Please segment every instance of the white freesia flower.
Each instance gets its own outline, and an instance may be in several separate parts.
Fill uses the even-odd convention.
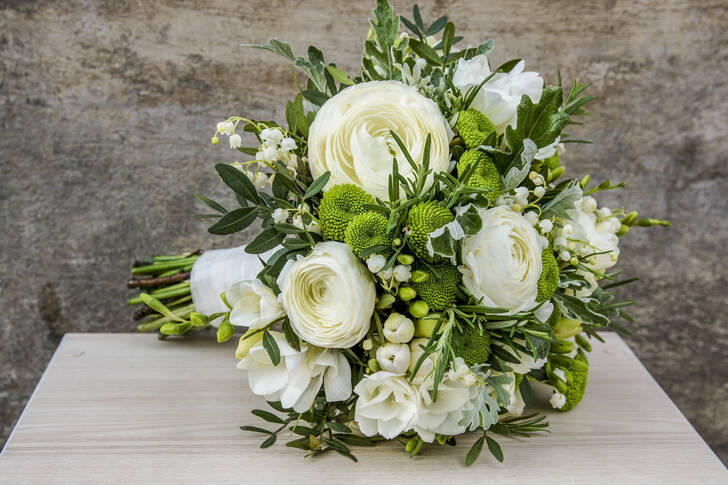
[[[384,324],[383,329],[384,336],[389,342],[400,343],[406,343],[410,341],[414,334],[414,325],[412,320],[401,314],[395,312],[390,314]]]
[[[521,61],[508,73],[499,73],[494,75],[479,91],[473,100],[471,106],[485,115],[495,126],[498,133],[503,133],[507,125],[515,126],[518,106],[523,95],[529,96],[534,103],[539,103],[543,89],[543,80],[537,72],[524,72],[525,62]],[[464,93],[470,88],[478,85],[492,73],[486,55],[481,55],[468,60],[460,59],[453,77],[453,84]]]
[[[427,134],[432,136],[429,167],[434,173],[447,171],[449,163],[449,143],[453,135],[451,129],[435,103],[421,94],[414,88],[397,81],[371,81],[348,87],[328,100],[321,108],[310,128],[308,144],[308,155],[312,176],[317,177],[328,171],[332,172],[328,186],[345,183],[352,183],[383,199],[388,201],[388,178],[392,171],[392,153],[396,155],[400,174],[408,178],[413,176],[413,171],[389,131],[394,131],[400,137],[416,164],[421,164]],[[432,182],[433,174],[428,177],[428,187]]]
[[[596,209],[596,201],[591,197],[584,197],[576,203],[574,209],[570,214],[572,218],[556,235],[569,239],[573,246],[572,251],[582,256],[586,256],[595,253],[607,252],[603,254],[594,255],[587,259],[587,265],[595,271],[602,272],[615,264],[619,253],[619,239],[616,233],[621,225],[618,219],[610,217],[604,218],[597,217],[599,213]],[[605,214],[606,210],[601,212]]]
[[[231,285],[225,293],[226,300],[232,307],[230,314],[230,322],[234,325],[248,327],[254,329],[261,328],[286,315],[272,290],[256,279],[243,281]]]
[[[386,344],[378,348],[376,352],[376,359],[381,370],[395,374],[402,375],[406,372],[410,362],[410,349],[408,345],[399,343],[387,342]]]
[[[373,374],[366,376],[355,386],[354,391],[358,396],[355,409],[355,419],[362,433],[366,436],[380,435],[387,439],[393,439],[403,432],[410,430],[417,419],[418,403],[418,394],[405,377],[388,372],[380,371]]]
[[[281,360],[278,366],[274,366],[262,344],[262,332],[249,337],[241,342],[236,355],[240,360],[238,368],[248,371],[249,387],[254,394],[264,396],[267,401],[280,401],[283,407],[292,408],[297,412],[304,412],[310,409],[323,383],[327,402],[347,400],[351,394],[351,371],[349,363],[341,353],[335,350],[317,348],[302,344],[300,352],[292,348],[280,332],[270,332],[280,349]]]
[[[466,431],[466,425],[457,424],[462,420],[462,413],[470,403],[473,391],[472,387],[462,380],[456,370],[451,369],[438,386],[437,400],[433,400],[434,386],[434,379],[430,378],[421,384],[418,389],[419,403],[419,410],[414,429],[425,442],[432,442],[436,434],[447,435],[457,435]],[[460,357],[454,364],[455,369],[465,366]]]
[[[484,227],[476,234],[464,239],[462,250],[463,266],[459,267],[463,275],[463,285],[478,299],[483,299],[483,304],[505,308],[514,313],[534,306],[538,292],[537,283],[542,270],[541,257],[541,245],[539,234],[524,216],[505,207],[498,207],[479,211]]]
[[[304,340],[320,347],[337,348],[348,348],[360,341],[367,333],[374,308],[376,295],[375,285],[367,268],[352,252],[347,244],[334,241],[326,241],[316,245],[307,257],[299,256],[296,261],[288,261],[282,270],[277,281],[280,291],[279,298],[290,320],[291,325],[298,336]]]

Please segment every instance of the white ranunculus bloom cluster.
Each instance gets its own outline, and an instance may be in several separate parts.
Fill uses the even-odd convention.
[[[483,225],[482,229],[475,235],[465,238],[462,248],[462,257],[463,265],[459,268],[463,274],[463,284],[471,293],[485,305],[505,308],[514,313],[535,306],[538,290],[537,286],[542,267],[541,259],[542,243],[539,235],[526,217],[506,207],[502,206],[486,210],[479,210]]]
[[[301,413],[309,410],[323,384],[327,401],[331,402],[349,399],[352,391],[351,382],[351,368],[346,358],[338,351],[313,347],[306,344],[301,344],[301,351],[297,351],[288,344],[283,334],[271,331],[270,335],[276,340],[281,356],[281,362],[275,367],[262,344],[262,332],[241,338],[236,357],[240,360],[237,368],[248,371],[249,387],[254,394],[264,396],[267,401],[280,401],[283,406]]]
[[[349,348],[364,338],[369,328],[376,297],[375,287],[371,274],[366,267],[352,252],[347,244],[335,241],[326,241],[316,245],[309,255],[287,262],[277,280],[280,289],[279,300],[283,306],[293,328],[297,335],[307,342],[320,347],[331,348]]]
[[[521,60],[509,73],[496,73],[479,91],[472,102],[471,106],[485,115],[495,126],[498,133],[503,133],[508,125],[514,126],[517,118],[517,109],[523,95],[527,95],[535,104],[540,101],[544,83],[543,78],[536,72],[524,72],[525,62]],[[463,92],[472,87],[477,86],[492,73],[486,55],[481,55],[468,60],[460,59],[453,77],[453,84]]]
[[[427,135],[431,135],[430,167],[433,172],[447,171],[450,160],[449,143],[453,134],[447,122],[433,101],[419,93],[417,89],[397,81],[371,81],[348,87],[328,100],[321,108],[310,128],[308,144],[308,157],[312,174],[317,177],[328,171],[332,172],[329,185],[351,183],[361,187],[373,195],[388,201],[388,178],[392,171],[392,158],[396,155],[400,173],[406,177],[412,176],[412,170],[390,132],[394,131],[401,138],[415,162],[421,164]]]

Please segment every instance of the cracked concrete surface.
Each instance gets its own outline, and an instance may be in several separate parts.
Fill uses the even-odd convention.
[[[283,119],[284,101],[296,93],[288,65],[269,53],[237,47],[240,43],[264,41],[273,36],[288,40],[298,53],[314,42],[343,69],[356,73],[371,2],[279,1],[54,1],[0,1],[0,247],[0,444],[10,431],[64,332],[133,331],[124,283],[133,258],[164,250],[224,247],[245,241],[245,234],[223,239],[206,234],[206,223],[189,216],[201,209],[191,194],[202,193],[224,201],[231,197],[213,173],[213,163],[233,160],[230,150],[208,144],[215,122],[234,113],[262,119]],[[728,330],[724,310],[727,305],[728,167],[725,145],[728,141],[728,8],[724,1],[531,1],[491,2],[442,0],[422,2],[426,18],[448,13],[469,43],[495,39],[495,64],[519,56],[553,83],[558,67],[566,79],[591,80],[600,99],[589,107],[593,115],[574,134],[595,141],[593,145],[571,145],[565,157],[572,174],[627,181],[627,189],[599,197],[604,204],[635,209],[646,215],[672,219],[672,229],[633,230],[623,239],[620,266],[627,275],[641,275],[642,281],[621,293],[639,301],[632,311],[637,320],[628,344],[723,461],[728,459]],[[395,1],[399,13],[408,13],[408,2]]]

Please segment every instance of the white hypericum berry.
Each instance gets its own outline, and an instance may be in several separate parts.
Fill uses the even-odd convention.
[[[242,139],[240,135],[238,134],[234,134],[229,137],[229,141],[231,149],[236,149],[242,146]]]
[[[534,189],[534,194],[535,196],[540,198],[544,196],[545,194],[545,189],[543,186],[539,186]]]
[[[553,224],[550,220],[546,219],[543,220],[539,222],[539,226],[542,232],[545,233],[549,233],[553,228]]]

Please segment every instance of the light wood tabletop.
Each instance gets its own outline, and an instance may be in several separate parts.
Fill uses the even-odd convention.
[[[220,346],[210,337],[158,341],[154,335],[118,334],[68,334],[62,341],[0,457],[0,484],[85,484],[188,483],[193,484],[308,483],[347,484],[436,483],[702,483],[728,483],[727,470],[617,335],[605,334],[606,344],[595,343],[592,354],[588,391],[581,405],[566,414],[548,411],[551,434],[527,439],[499,438],[506,458],[501,465],[485,450],[477,464],[465,468],[463,459],[475,436],[458,437],[458,447],[426,446],[421,456],[411,460],[398,443],[381,444],[373,448],[354,448],[359,464],[335,454],[305,460],[302,451],[285,447],[283,438],[270,449],[258,449],[262,436],[239,430],[240,425],[261,425],[262,421],[249,413],[252,408],[267,408],[263,399],[248,392],[245,373],[235,368],[233,341]],[[545,393],[537,396],[541,409],[546,410]]]

